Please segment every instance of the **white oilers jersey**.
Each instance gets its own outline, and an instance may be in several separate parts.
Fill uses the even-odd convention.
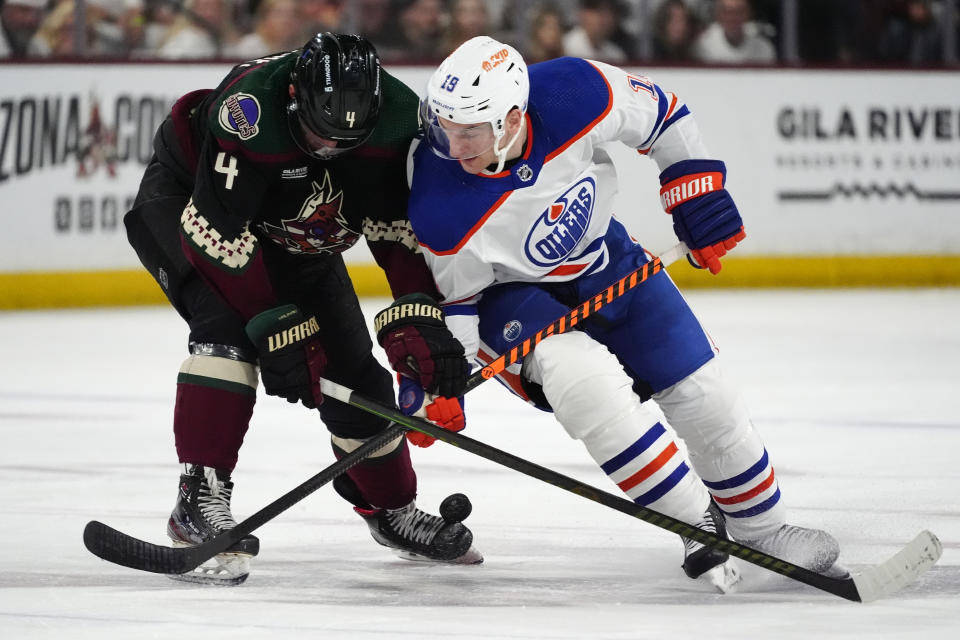
[[[651,156],[662,170],[680,160],[708,157],[686,105],[648,79],[602,63],[575,58],[563,58],[529,66],[530,89],[524,154],[499,174],[470,175],[457,162],[439,158],[423,143],[415,154],[409,216],[446,306],[475,303],[484,289],[500,282],[564,282],[600,271],[608,264],[610,246],[622,243],[627,232],[613,218],[612,209],[619,179],[611,158],[603,148],[606,143],[618,141]],[[455,329],[470,354],[474,340]]]

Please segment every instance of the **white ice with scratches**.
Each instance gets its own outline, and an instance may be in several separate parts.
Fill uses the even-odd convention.
[[[0,532],[0,627],[3,638],[230,638],[571,639],[602,638],[819,639],[956,638],[960,627],[960,289],[887,291],[693,292],[687,297],[722,350],[724,366],[739,382],[772,456],[793,522],[826,527],[841,541],[842,561],[854,568],[885,560],[924,527],[938,533],[944,545],[943,559],[924,578],[893,597],[868,605],[854,604],[748,566],[738,594],[719,596],[681,574],[681,542],[666,532],[443,444],[414,452],[422,506],[434,510],[445,494],[463,490],[475,503],[470,523],[487,561],[479,567],[428,566],[402,562],[371,541],[361,520],[326,486],[257,532],[263,545],[249,582],[238,588],[199,588],[102,562],[84,550],[80,532],[94,518],[145,539],[163,543],[165,520],[175,496],[177,471],[171,425],[176,373],[185,354],[186,326],[169,308],[1,313],[0,323],[0,492],[3,510]],[[261,394],[235,477],[235,514],[242,519],[333,462],[325,430],[313,413]],[[550,417],[527,407],[490,382],[468,396],[468,435],[608,490],[611,485]],[[368,315],[386,302],[371,299],[363,304]]]

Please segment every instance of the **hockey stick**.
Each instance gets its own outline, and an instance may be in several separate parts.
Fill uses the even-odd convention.
[[[605,305],[620,297],[677,260],[689,251],[685,243],[681,242],[676,245],[580,304],[569,312],[470,376],[465,390],[470,391],[483,382],[501,373],[508,367],[525,356],[544,339],[551,335],[564,333],[572,328]]]
[[[197,546],[189,547],[172,547],[153,544],[133,537],[97,521],[91,521],[85,526],[83,538],[86,548],[95,555],[113,563],[139,570],[167,574],[183,574],[191,571],[216,555],[225,551],[256,529],[276,517],[375,452],[408,429],[405,425],[393,424],[385,430],[366,441],[363,445],[266,506],[234,527]]]
[[[153,544],[130,536],[97,521],[88,522],[84,531],[84,543],[89,551],[102,559],[135,569],[166,574],[179,574],[191,571],[214,556],[226,550],[244,537],[309,495],[367,457],[406,429],[402,426],[392,426],[349,454],[232,528],[197,546],[176,548]],[[681,242],[579,305],[522,343],[472,375],[468,380],[466,391],[472,390],[526,355],[546,337],[568,331],[590,315],[657,273],[687,252],[687,247]]]
[[[320,378],[323,394],[433,437],[526,475],[548,483],[681,536],[727,552],[734,557],[816,588],[852,601],[870,602],[893,593],[914,581],[936,563],[942,552],[942,544],[932,532],[922,531],[907,545],[887,561],[868,568],[856,575],[840,578],[829,577],[739,543],[726,539],[526,460],[456,432],[451,432],[420,418],[404,415],[394,408],[363,397],[342,385]]]

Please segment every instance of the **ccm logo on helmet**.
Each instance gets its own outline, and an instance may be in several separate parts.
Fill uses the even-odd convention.
[[[505,48],[504,48],[492,55],[481,64],[484,71],[489,71],[503,63],[509,56],[509,51]]]

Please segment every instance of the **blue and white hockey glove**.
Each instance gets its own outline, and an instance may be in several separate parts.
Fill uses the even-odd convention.
[[[673,226],[677,237],[687,245],[696,266],[709,269],[712,274],[717,274],[721,269],[720,258],[745,238],[743,222],[733,199],[724,187],[726,172],[724,162],[717,160],[694,159],[680,161],[670,166],[660,174],[660,198],[665,211],[673,216]]]
[[[425,392],[419,383],[407,377],[398,374],[399,387],[398,404],[401,411],[406,415],[424,418],[443,428],[453,432],[462,431],[465,427],[465,416],[463,412],[463,398],[449,398],[433,395]],[[436,439],[426,434],[411,430],[406,433],[407,440],[413,445],[421,447],[430,447]]]

